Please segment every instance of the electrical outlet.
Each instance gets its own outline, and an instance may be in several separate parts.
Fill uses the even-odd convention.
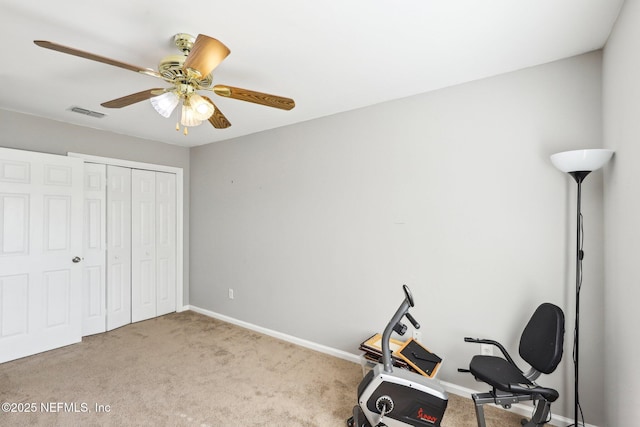
[[[493,346],[489,344],[481,344],[481,354],[484,355],[489,356],[493,356]]]
[[[420,342],[421,340],[421,332],[417,330],[414,330],[413,333],[413,339],[416,341]]]
[[[231,288],[229,288],[228,291],[228,298],[230,299],[234,299],[234,290]]]

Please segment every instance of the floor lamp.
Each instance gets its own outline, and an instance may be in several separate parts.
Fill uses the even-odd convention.
[[[580,292],[582,281],[582,261],[584,254],[582,249],[583,233],[581,207],[581,187],[583,181],[589,173],[602,167],[608,162],[614,153],[612,150],[600,149],[585,149],[556,153],[551,156],[551,161],[554,166],[563,172],[570,174],[575,180],[577,184],[577,215],[576,224],[577,228],[576,237],[576,299],[574,341],[574,390],[575,394],[574,401],[574,426],[578,427],[579,397],[579,324],[580,302]],[[584,419],[582,419],[582,424],[584,427]],[[579,413],[582,415],[581,408]]]

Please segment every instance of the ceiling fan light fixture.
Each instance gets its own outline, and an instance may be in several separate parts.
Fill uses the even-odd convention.
[[[40,47],[158,78],[173,86],[169,88],[151,88],[99,104],[106,108],[123,108],[149,99],[156,112],[168,119],[178,106],[182,103],[182,111],[175,128],[180,131],[180,124],[184,125],[184,133],[187,134],[187,127],[197,126],[208,120],[215,129],[226,129],[232,125],[208,96],[196,95],[196,91],[211,91],[220,96],[280,109],[289,110],[295,107],[295,103],[292,99],[246,89],[222,85],[213,85],[212,71],[230,54],[230,49],[220,41],[200,33],[196,38],[185,33],[174,35],[174,43],[183,54],[168,55],[161,60],[156,71],[151,69],[119,61],[103,56],[44,40],[34,40],[35,44]]]
[[[166,118],[170,117],[170,116],[179,103],[179,97],[173,92],[166,92],[161,95],[150,98],[150,101],[155,110],[161,115]]]
[[[196,118],[201,121],[207,120],[214,114],[215,108],[212,103],[211,103],[206,100],[201,96],[194,92],[189,98],[189,103],[194,112]]]
[[[200,125],[202,122],[202,120],[199,120],[193,107],[186,101],[183,104],[182,109],[181,122],[182,126],[187,127],[192,127]]]

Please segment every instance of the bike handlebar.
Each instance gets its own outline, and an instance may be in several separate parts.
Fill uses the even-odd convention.
[[[390,373],[393,371],[390,347],[389,343],[391,335],[394,329],[400,322],[405,315],[416,329],[420,327],[419,323],[408,313],[410,307],[414,307],[414,303],[412,295],[407,285],[403,285],[403,289],[405,294],[405,298],[385,328],[382,338],[382,354],[384,369],[385,372]]]
[[[419,329],[420,327],[420,325],[415,319],[408,311],[405,315],[410,322],[411,322],[415,329]]]

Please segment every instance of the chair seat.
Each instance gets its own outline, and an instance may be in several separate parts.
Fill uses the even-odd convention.
[[[554,402],[559,396],[558,392],[554,389],[537,386],[525,377],[517,367],[501,357],[476,355],[471,360],[469,370],[476,378],[492,386],[496,389],[506,392],[522,395],[540,396],[550,402]]]
[[[504,359],[499,357],[493,356],[476,355],[471,360],[469,368],[470,372],[478,379],[502,391],[511,392],[510,385],[513,384],[532,385],[531,381],[525,378],[519,369]]]
[[[542,303],[537,308],[526,325],[521,335],[519,347],[519,356],[532,368],[525,374],[521,371],[503,345],[493,340],[468,337],[463,338],[465,342],[484,344],[496,346],[504,357],[475,355],[470,362],[469,369],[459,370],[469,372],[478,380],[492,386],[492,390],[482,393],[472,393],[479,427],[486,427],[483,405],[493,403],[509,408],[514,402],[530,400],[535,401],[535,410],[531,419],[524,426],[544,427],[551,416],[550,405],[560,397],[557,390],[540,386],[533,382],[542,373],[549,374],[554,371],[562,359],[564,345],[564,313],[559,307],[551,303]]]

